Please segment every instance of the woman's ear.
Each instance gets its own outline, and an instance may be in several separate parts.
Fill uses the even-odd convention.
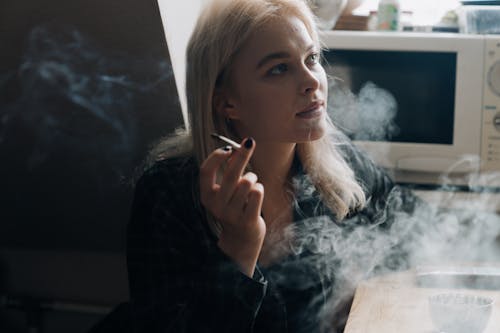
[[[213,102],[213,106],[217,113],[224,118],[234,120],[239,118],[237,110],[233,103],[229,99],[227,94],[221,90],[215,90],[212,101]]]

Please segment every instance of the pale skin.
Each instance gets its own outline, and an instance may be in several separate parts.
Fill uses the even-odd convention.
[[[325,71],[319,63],[319,50],[302,21],[292,15],[268,22],[253,34],[233,62],[230,88],[214,91],[214,104],[219,115],[230,119],[239,135],[246,138],[241,143],[241,148],[228,151],[218,149],[211,153],[201,165],[200,174],[201,202],[216,218],[223,227],[217,244],[221,250],[236,262],[242,272],[251,277],[257,264],[270,265],[274,259],[270,254],[265,231],[272,229],[281,230],[292,222],[293,215],[292,204],[287,183],[297,143],[320,139],[325,131],[325,108],[327,96],[327,83]],[[216,174],[225,165],[223,177],[218,182]],[[253,172],[243,173],[250,162]]]

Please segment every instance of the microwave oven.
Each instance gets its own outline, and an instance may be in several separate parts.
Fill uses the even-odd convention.
[[[471,178],[466,175],[500,175],[500,35],[474,35],[443,33],[331,31],[322,31],[320,36],[323,47],[323,62],[329,78],[329,111],[334,123],[349,136],[378,163],[390,170],[398,182],[436,184],[442,182],[444,174],[458,184],[463,184]]]

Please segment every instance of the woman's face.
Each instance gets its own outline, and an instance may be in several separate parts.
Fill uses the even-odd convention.
[[[302,21],[293,16],[273,20],[255,32],[237,55],[231,68],[231,74],[227,90],[223,115],[231,120],[240,137],[253,136],[257,141],[290,142],[304,142],[318,139],[323,136],[326,126],[327,81],[325,71],[319,62],[320,51]]]

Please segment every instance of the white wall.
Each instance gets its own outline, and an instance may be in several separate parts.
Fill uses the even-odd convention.
[[[183,0],[179,1],[169,0],[158,0],[158,3],[171,59],[180,100],[185,126],[189,127],[187,120],[187,109],[185,92],[185,53],[188,41],[202,7],[208,0]]]

